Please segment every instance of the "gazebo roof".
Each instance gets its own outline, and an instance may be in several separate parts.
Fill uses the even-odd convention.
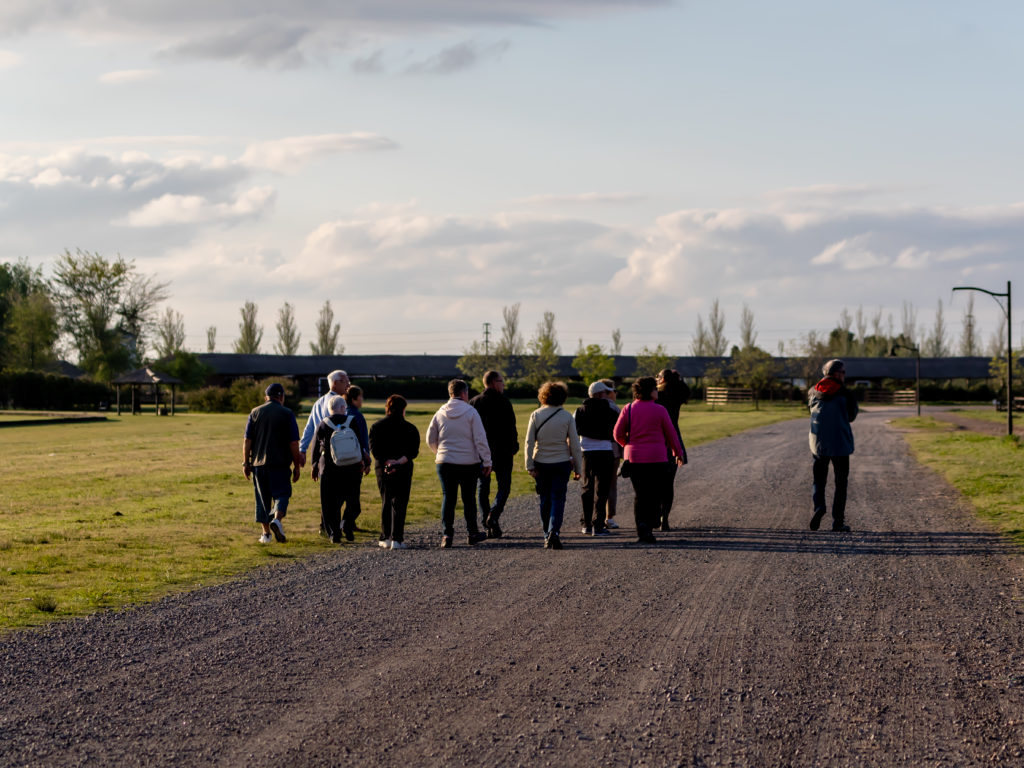
[[[182,380],[176,377],[160,372],[148,367],[144,367],[124,374],[116,378],[111,382],[115,384],[181,384]]]

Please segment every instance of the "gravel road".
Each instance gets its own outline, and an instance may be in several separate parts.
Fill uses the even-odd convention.
[[[893,411],[864,412],[856,423],[848,515],[854,534],[808,531],[810,470],[804,420],[767,427],[693,449],[679,477],[673,531],[656,546],[637,546],[625,528],[607,540],[584,538],[569,524],[563,552],[542,550],[533,498],[517,500],[508,513],[508,537],[469,548],[460,535],[453,550],[440,551],[433,530],[410,537],[413,549],[393,553],[366,546],[252,574],[238,581],[142,607],[7,636],[0,644],[0,765],[467,765],[735,766],[1024,765],[1024,603],[1021,554],[971,515],[954,491],[911,460],[899,435],[884,424]],[[573,498],[566,519],[576,520],[579,500]]]

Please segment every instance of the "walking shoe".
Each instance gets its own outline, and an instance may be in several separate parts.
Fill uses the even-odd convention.
[[[403,550],[409,547],[402,541],[392,540],[390,543],[390,550]]]
[[[444,549],[448,548],[452,548],[452,536],[443,536],[441,540],[440,548]]]
[[[331,537],[330,533],[327,530],[325,526],[321,523],[319,530],[319,536],[324,537],[322,538],[330,539]]]
[[[382,539],[378,540],[378,547],[385,549],[391,548],[392,540],[388,539]]]
[[[810,521],[809,526],[810,530],[815,531],[819,529],[821,521],[824,515],[824,511],[815,513]]]
[[[596,537],[601,536],[612,536],[611,532],[604,528],[595,528],[592,535]]]
[[[274,537],[278,542],[282,543],[286,542],[286,537],[283,530],[283,526],[280,520],[275,517],[269,524],[272,533]]]
[[[605,523],[605,527],[609,529],[618,529],[620,525],[618,525],[613,518],[608,518]]]
[[[346,541],[350,542],[354,541],[354,537],[353,528],[347,526],[343,526],[343,534]]]
[[[559,534],[552,534],[548,540],[549,544],[549,548],[553,550],[562,550],[563,546],[558,535]]]
[[[849,525],[842,524],[836,525],[834,524],[831,529],[835,532],[851,532],[851,529]]]
[[[503,534],[502,530],[498,524],[496,520],[490,523],[487,529],[488,537],[496,539],[498,538],[502,538]]]
[[[545,537],[543,545],[543,548],[548,549],[552,548],[551,547],[550,539],[549,537]]]
[[[273,538],[270,533],[263,533],[259,538],[259,543],[264,544],[268,544],[272,542]]]
[[[646,544],[656,544],[659,542],[652,533],[646,533],[638,536],[637,543]]]
[[[471,546],[484,541],[488,538],[487,534],[481,531],[468,535],[468,544]]]
[[[588,526],[584,526],[581,530],[581,533],[585,535],[593,535],[594,531],[593,527]]]

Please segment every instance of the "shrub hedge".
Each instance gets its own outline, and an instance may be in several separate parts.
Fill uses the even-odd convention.
[[[109,404],[115,395],[108,386],[93,381],[34,371],[2,371],[0,375],[0,405],[6,408],[45,410],[99,410],[102,404]]]

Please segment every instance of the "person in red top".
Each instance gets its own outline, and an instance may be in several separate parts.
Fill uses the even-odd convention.
[[[674,456],[675,464],[681,466],[685,463],[685,455],[679,436],[672,424],[667,410],[656,402],[657,397],[656,380],[652,377],[641,377],[632,384],[634,400],[622,409],[613,431],[613,436],[617,443],[624,447],[624,460],[629,462],[629,476],[635,492],[634,515],[639,543],[657,543],[652,530],[660,523],[663,482]]]

